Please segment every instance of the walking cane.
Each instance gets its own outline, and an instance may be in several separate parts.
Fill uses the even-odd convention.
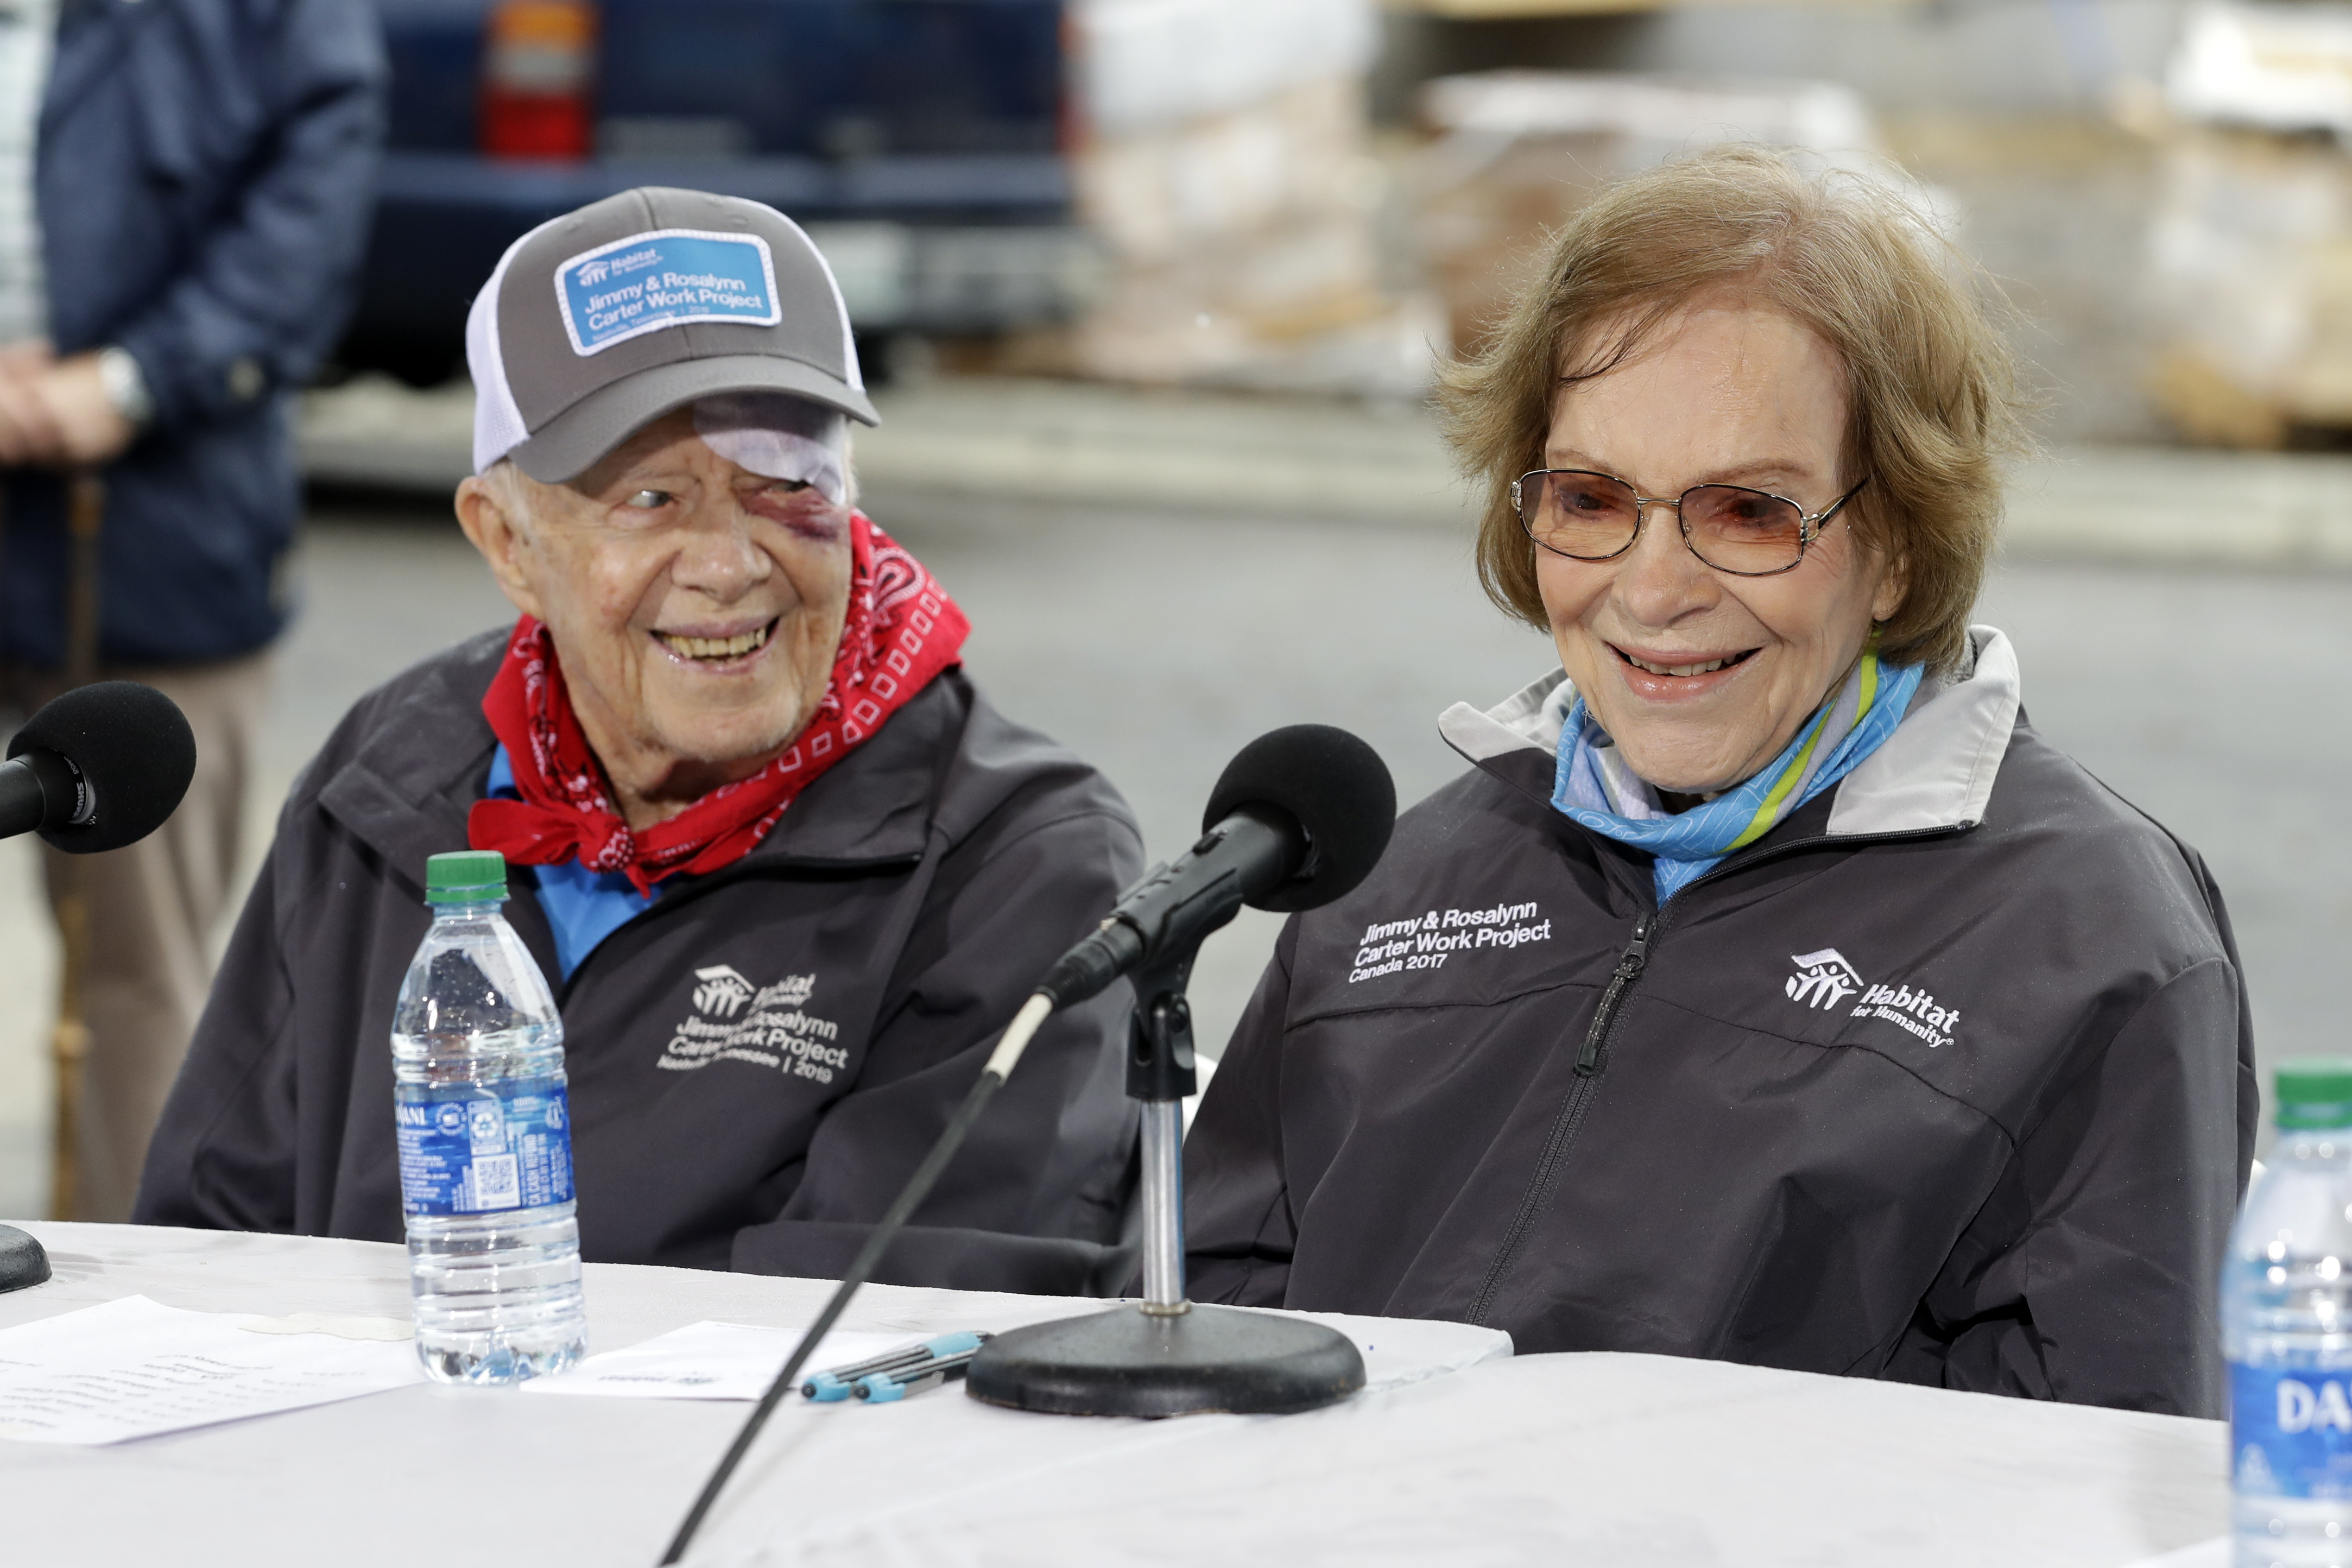
[[[71,1219],[75,1203],[79,1110],[90,1037],[82,1006],[82,986],[89,943],[88,902],[79,857],[58,857],[53,873],[57,893],[54,903],[61,946],[58,1019],[51,1040],[55,1078],[55,1116],[51,1218]],[[98,675],[100,537],[104,507],[104,482],[93,468],[76,469],[68,480],[68,561],[65,678],[68,689],[94,681]]]

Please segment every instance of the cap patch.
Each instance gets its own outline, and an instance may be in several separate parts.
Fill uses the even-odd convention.
[[[766,238],[756,235],[670,229],[635,235],[568,258],[556,270],[554,281],[567,334],[575,353],[586,356],[645,333],[693,322],[718,321],[775,326],[781,319],[772,254]]]

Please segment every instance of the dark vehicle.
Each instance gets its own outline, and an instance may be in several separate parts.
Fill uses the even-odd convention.
[[[859,333],[979,333],[1065,317],[1084,288],[1092,253],[1071,220],[1071,181],[1065,157],[1065,35],[1061,0],[377,0],[393,68],[389,144],[360,302],[341,356],[346,367],[384,369],[419,384],[440,380],[462,363],[465,311],[508,244],[539,222],[625,188],[651,183],[689,186],[764,201],[803,223],[834,266]]]

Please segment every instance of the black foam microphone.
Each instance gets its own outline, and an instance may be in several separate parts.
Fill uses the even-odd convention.
[[[0,838],[36,831],[51,846],[72,854],[121,848],[151,834],[176,810],[193,777],[197,754],[192,730],[178,707],[161,692],[139,683],[113,679],[75,688],[45,705],[17,731],[0,766]]]
[[[1386,847],[1396,816],[1391,775],[1373,748],[1347,731],[1322,725],[1297,725],[1271,731],[1243,749],[1223,770],[1204,813],[1204,835],[1174,862],[1155,868],[1124,895],[1099,929],[1066,952],[1037,988],[1061,1008],[1096,994],[1118,975],[1164,955],[1192,952],[1202,939],[1229,921],[1243,904],[1284,913],[1317,907],[1343,896],[1368,877]]]

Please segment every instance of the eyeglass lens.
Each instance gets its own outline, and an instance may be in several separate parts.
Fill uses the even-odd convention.
[[[1684,531],[1696,553],[1708,564],[1737,574],[1784,570],[1801,557],[1805,519],[1795,504],[1759,490],[1727,485],[1703,485],[1683,493],[1680,509]],[[1621,481],[1603,475],[1570,471],[1548,471],[1529,475],[1520,484],[1520,519],[1537,542],[1562,554],[1588,560],[1605,559],[1622,552],[1633,541],[1640,520],[1637,492]]]

